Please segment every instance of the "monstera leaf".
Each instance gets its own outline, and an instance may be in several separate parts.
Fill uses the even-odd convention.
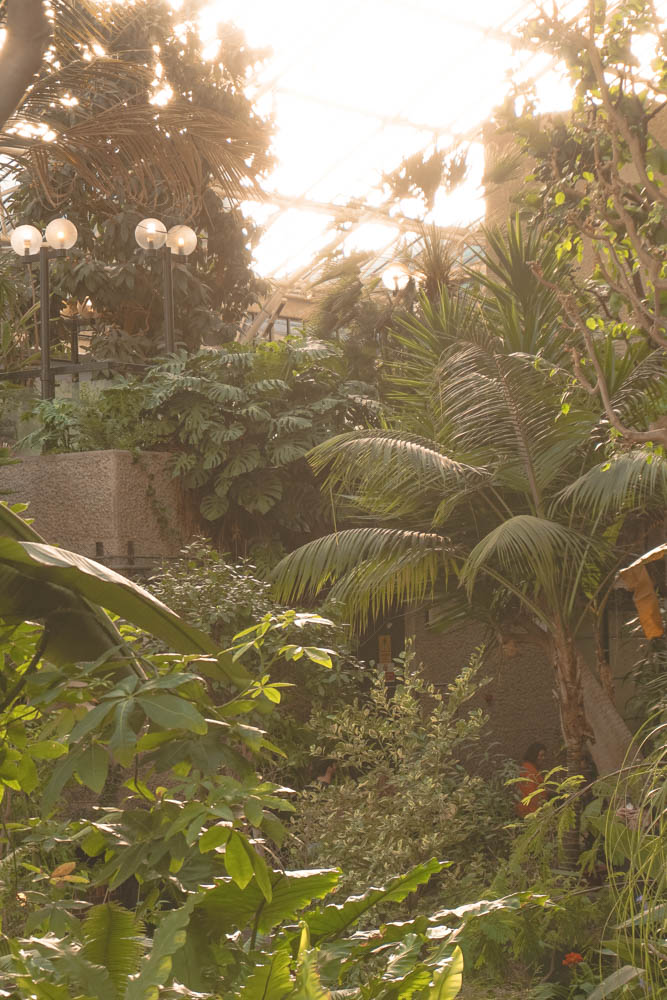
[[[189,625],[152,595],[129,579],[86,557],[47,544],[32,528],[7,506],[0,504],[0,617],[9,620],[29,620],[43,622],[45,630],[44,656],[55,663],[94,660],[115,649],[123,649],[123,638],[103,609],[108,609],[160,639],[176,652],[214,654],[217,650],[212,640],[201,631]]]

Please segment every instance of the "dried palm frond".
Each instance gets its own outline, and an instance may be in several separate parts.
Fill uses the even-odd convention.
[[[172,204],[195,210],[197,195],[203,190],[205,177],[210,173],[231,198],[248,197],[250,186],[246,161],[257,150],[253,138],[242,132],[238,122],[214,112],[197,109],[181,101],[159,110],[149,104],[138,106],[119,105],[59,132],[53,142],[22,139],[5,132],[0,134],[0,151],[10,155],[18,165],[30,168],[48,200],[55,206],[67,199],[70,190],[54,187],[49,171],[49,163],[53,160],[70,165],[81,179],[105,194],[130,197],[148,206],[157,195],[156,178],[169,188]]]

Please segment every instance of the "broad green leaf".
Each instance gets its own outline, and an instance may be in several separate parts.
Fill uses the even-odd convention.
[[[293,985],[290,974],[291,957],[288,947],[280,947],[267,957],[267,961],[257,965],[238,993],[239,1000],[281,1000],[289,994]]]
[[[210,828],[203,833],[199,840],[199,851],[203,854],[225,844],[229,839],[231,831],[229,826],[217,825]]]
[[[589,994],[588,1000],[603,1000],[617,990],[638,976],[642,974],[644,970],[631,965],[626,965],[618,969],[596,986],[594,990]]]
[[[248,844],[246,848],[248,852],[257,883],[267,902],[271,901],[272,897],[271,874],[263,857]]]
[[[244,447],[238,455],[228,462],[224,469],[224,474],[230,477],[235,477],[249,472],[256,468],[261,464],[262,460],[260,452],[256,445],[252,445],[248,447]]]
[[[621,930],[631,927],[636,927],[644,924],[653,923],[664,920],[667,915],[667,903],[656,905],[652,901],[650,906],[641,910],[628,919],[617,925],[617,930]],[[658,846],[658,854],[661,850]]]
[[[42,811],[46,814],[50,813],[53,807],[60,796],[63,788],[73,775],[78,765],[80,753],[74,752],[60,759],[55,766],[42,796],[41,807]]]
[[[368,910],[382,902],[400,902],[421,885],[427,883],[432,876],[438,873],[445,867],[444,863],[433,860],[416,866],[407,874],[390,879],[384,888],[371,888],[361,895],[349,897],[343,904],[330,904],[320,909],[307,913],[304,917],[314,941],[340,933],[356,922]]]
[[[225,515],[229,507],[229,502],[226,496],[219,496],[215,494],[209,494],[204,496],[200,504],[200,511],[204,518],[210,521],[214,521]]]
[[[117,762],[123,766],[128,767],[135,753],[137,734],[129,722],[136,707],[134,698],[129,698],[116,705],[113,718],[114,726],[109,743],[109,748]]]
[[[460,991],[462,985],[463,957],[460,947],[456,946],[450,960],[447,965],[435,974],[433,983],[428,993],[428,1000],[454,1000]]]
[[[207,891],[198,905],[205,911],[210,922],[222,934],[257,923],[258,933],[265,934],[284,921],[294,920],[301,911],[315,899],[321,899],[335,888],[340,877],[338,870],[271,872],[272,900],[267,902],[256,880],[252,880],[243,891],[231,879],[217,880],[215,888]]]
[[[250,796],[244,803],[244,812],[249,822],[255,827],[260,827],[264,816],[261,800],[259,798]]]
[[[327,668],[332,668],[332,660],[330,654],[332,651],[316,647],[304,647],[303,651],[309,660]]]
[[[0,535],[19,540],[37,542],[41,543],[46,541],[43,537],[16,512],[3,500],[0,503]]]
[[[186,984],[189,990],[200,991],[209,997],[210,975],[212,970],[218,970],[218,961],[210,945],[211,933],[204,911],[194,909],[187,930],[185,943],[183,947],[174,953],[172,960],[172,977],[175,982]]]
[[[197,896],[192,895],[185,905],[163,917],[154,935],[150,952],[147,959],[143,962],[138,976],[127,984],[124,1000],[152,1000],[159,995],[159,988],[167,982],[171,972],[173,955],[182,948],[186,940],[186,931]]]
[[[203,736],[209,730],[206,721],[192,703],[178,696],[165,693],[161,693],[147,697],[137,697],[137,701],[151,720],[165,729],[184,729]]]
[[[277,474],[273,470],[261,469],[251,479],[243,483],[237,491],[236,498],[239,504],[251,513],[267,514],[281,499],[283,495],[283,485]]]
[[[107,750],[97,744],[93,744],[82,753],[77,766],[76,772],[83,784],[98,794],[102,792],[108,775],[109,765],[109,756]]]
[[[73,954],[67,951],[62,958],[63,964],[67,970],[68,976],[73,983],[78,983],[82,989],[84,995],[93,997],[97,1000],[116,1000],[117,994],[108,971],[100,966],[92,963],[84,958],[83,954]]]
[[[224,858],[226,869],[233,880],[241,889],[245,889],[252,877],[254,872],[253,865],[245,846],[244,838],[234,830],[227,841]]]
[[[306,950],[302,938],[302,944],[299,950],[299,962],[296,975],[295,987],[292,996],[294,1000],[328,1000],[330,993],[322,987],[317,967],[316,956],[316,951]]]
[[[99,830],[93,829],[81,842],[81,849],[90,857],[97,857],[107,847],[107,842],[104,836]]]
[[[27,795],[31,795],[33,791],[37,788],[40,782],[36,766],[31,756],[23,754],[18,764],[16,772],[16,778],[22,791]]]
[[[35,743],[30,746],[30,752],[33,757],[39,760],[53,760],[66,755],[68,751],[65,745],[55,740],[43,740]]]
[[[58,611],[57,596],[61,597],[61,606],[71,614],[91,618],[88,630],[95,624],[100,635],[106,635],[106,643],[100,643],[99,652],[88,658],[93,659],[119,644],[118,634],[102,611],[105,607],[161,639],[173,649],[181,653],[215,652],[214,644],[205,634],[184,622],[168,608],[143,588],[112,570],[81,555],[35,541],[21,541],[6,536],[0,538],[0,565],[18,575],[18,583],[30,583],[33,596],[27,600],[25,617],[30,618],[28,611],[39,600],[45,601],[45,609],[53,614]],[[13,604],[16,613],[24,598],[22,590],[11,595],[4,580],[0,590],[0,609],[6,600]],[[6,515],[0,523],[6,528]],[[62,593],[69,599],[62,604]],[[72,630],[71,619],[66,627]]]

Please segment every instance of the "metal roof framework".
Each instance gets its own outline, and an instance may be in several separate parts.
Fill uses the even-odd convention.
[[[307,247],[291,247],[280,262],[263,275],[271,282],[273,290],[267,297],[254,321],[239,337],[244,340],[252,339],[260,329],[278,315],[289,291],[303,291],[314,279],[328,255],[341,250],[352,234],[368,223],[386,226],[387,242],[371,252],[369,269],[377,274],[390,261],[398,244],[417,240],[420,223],[433,221],[405,215],[387,202],[383,203],[376,198],[366,201],[369,191],[360,191],[355,198],[340,196],[328,201],[312,195],[322,181],[334,178],[339,163],[334,156],[324,172],[314,178],[298,193],[284,193],[272,187],[269,179],[264,209],[270,205],[269,213],[261,222],[265,232],[264,239],[270,238],[272,229],[290,212],[326,216],[327,222],[308,262],[290,270],[289,263]],[[343,114],[368,115],[369,126],[356,147],[359,151],[373,143],[384,130],[397,126],[413,131],[421,141],[418,147],[420,152],[435,148],[449,153],[481,140],[486,115],[471,128],[458,131],[454,115],[447,120],[427,121],[411,116],[410,109],[418,93],[433,84],[433,75],[428,75],[406,96],[403,106],[393,114],[352,106],[336,98],[294,89],[286,79],[285,68],[303,51],[297,45],[295,53],[283,54],[275,70],[265,77],[250,82],[248,90],[255,102],[269,94],[292,97],[325,109],[334,109]],[[531,0],[522,0],[496,24],[481,25],[467,20],[459,5],[454,20],[479,33],[480,40],[488,38],[509,42],[514,41],[516,27],[536,12],[536,3]],[[388,4],[402,6],[408,16],[410,11],[420,10],[446,24],[452,23],[452,15],[443,11],[439,0],[383,0]],[[520,76],[537,78],[554,67],[554,61],[532,68],[536,61],[533,53],[522,52]],[[577,16],[583,8],[582,0],[565,0],[560,9],[569,16]],[[338,4],[337,23],[347,17],[355,3]],[[448,235],[461,235],[460,227],[442,226]],[[472,228],[483,219],[481,215],[469,221]]]

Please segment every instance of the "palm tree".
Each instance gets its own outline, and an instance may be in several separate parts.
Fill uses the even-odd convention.
[[[499,630],[511,625],[544,638],[553,667],[570,772],[580,773],[589,730],[584,710],[582,682],[583,664],[576,640],[584,622],[594,617],[610,588],[620,560],[631,545],[630,515],[666,499],[667,463],[639,448],[601,460],[608,432],[590,396],[578,390],[568,370],[555,297],[534,275],[529,262],[539,260],[543,273],[562,280],[568,265],[559,259],[555,241],[538,232],[524,238],[517,223],[504,234],[487,233],[486,272],[476,279],[482,287],[443,294],[437,308],[423,300],[421,317],[406,320],[394,339],[401,352],[388,381],[393,411],[386,431],[356,431],[333,438],[313,450],[310,460],[345,518],[356,525],[308,544],[286,557],[276,569],[280,597],[290,599],[329,587],[357,624],[395,608],[425,601],[437,601],[443,628],[472,617]],[[632,347],[623,359],[607,357],[618,408],[646,405],[646,386],[655,380],[655,363],[645,349]]]
[[[53,38],[38,75],[24,93],[16,95],[13,115],[11,101],[5,110],[11,115],[0,128],[0,146],[8,174],[27,165],[54,208],[69,196],[50,176],[50,163],[69,166],[71,174],[105,196],[132,199],[145,205],[168,190],[171,207],[185,215],[198,205],[207,182],[213,182],[234,202],[249,196],[267,162],[268,122],[252,112],[243,92],[244,79],[234,79],[234,66],[223,68],[229,79],[218,87],[218,101],[197,102],[197,82],[214,72],[201,61],[196,16],[197,2],[190,4],[190,18],[181,13],[182,31],[178,39],[173,31],[177,19],[167,3],[143,0],[130,4],[84,0],[53,0]],[[30,14],[39,28],[43,23],[44,4],[31,0],[5,0],[0,3],[0,16],[5,7],[11,20],[25,1],[21,22]],[[164,97],[155,99],[155,84],[169,56],[174,67],[174,79],[163,78]],[[25,60],[32,59],[30,73],[36,72],[35,52],[24,44]]]

